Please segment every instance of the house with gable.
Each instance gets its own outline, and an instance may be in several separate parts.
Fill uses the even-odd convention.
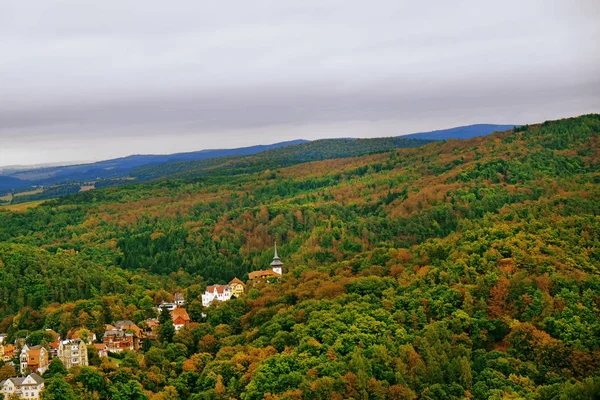
[[[58,356],[64,365],[66,369],[76,366],[87,366],[88,362],[87,347],[85,342],[81,339],[66,339],[68,340],[61,341],[58,350]]]
[[[228,284],[229,288],[230,288],[231,296],[236,298],[240,296],[244,293],[245,289],[245,285],[241,280],[236,277]]]
[[[42,374],[46,371],[49,365],[49,356],[48,352],[44,347],[40,346],[34,346],[30,347],[25,344],[20,354],[20,371],[22,375],[28,372],[33,372],[37,373]]]
[[[230,287],[227,285],[211,285],[206,288],[205,292],[202,296],[202,306],[207,307],[214,301],[226,301],[230,299],[232,295]]]
[[[0,343],[0,360],[4,361],[5,362],[10,362],[15,357],[16,353],[16,348],[14,345],[10,344],[2,345]]]
[[[0,382],[0,395],[6,399],[8,399],[12,396],[17,396],[24,399],[36,400],[40,398],[40,393],[44,387],[44,379],[39,375],[35,373],[32,373],[26,377],[10,378]]]
[[[183,306],[185,303],[185,299],[182,293],[178,292],[174,294],[174,303],[179,307]]]
[[[274,252],[274,256],[273,260],[270,265],[272,269],[254,271],[249,273],[249,280],[255,283],[260,280],[271,278],[280,278],[283,274],[283,263],[278,256],[276,244],[275,243]]]
[[[133,321],[126,320],[115,321],[113,325],[108,324],[105,326],[105,330],[103,338],[103,344],[105,345],[108,352],[119,353],[125,350],[135,351],[139,348],[140,342],[143,332]]]
[[[171,311],[171,315],[175,329],[177,332],[190,322],[190,318],[185,308],[176,308],[175,310]]]

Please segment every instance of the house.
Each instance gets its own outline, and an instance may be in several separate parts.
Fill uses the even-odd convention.
[[[139,338],[141,335],[142,330],[132,321],[130,320],[121,320],[114,322],[113,326],[117,329],[125,331],[130,331],[132,332]]]
[[[275,243],[274,256],[273,260],[270,265],[271,269],[255,271],[249,273],[249,280],[255,282],[259,280],[263,280],[271,277],[278,278],[283,275],[283,263],[278,256],[276,244]]]
[[[22,375],[28,372],[33,372],[43,374],[47,370],[49,363],[49,356],[48,352],[44,347],[40,346],[32,346],[31,348],[25,345],[22,350],[20,354],[20,371]]]
[[[58,357],[58,350],[60,345],[60,341],[56,341],[49,343],[49,351],[52,357],[52,358],[57,357]]]
[[[214,301],[228,301],[231,297],[231,288],[227,285],[211,285],[206,288],[205,292],[202,296],[202,306],[207,307]]]
[[[103,338],[103,343],[106,347],[108,352],[119,353],[125,350],[135,351],[139,348],[140,342],[143,332],[133,321],[127,320],[114,321],[114,325],[107,324],[105,327],[105,332]]]
[[[98,353],[98,356],[99,358],[108,357],[108,349],[106,345],[102,343],[103,344],[94,344],[94,346],[96,349]]]
[[[236,277],[231,282],[230,281],[228,286],[230,287],[231,295],[232,296],[237,298],[243,294],[245,289],[245,284],[240,280]]]
[[[158,319],[156,318],[152,318],[144,321],[145,322],[144,337],[150,339],[156,339],[158,336],[158,328],[160,324]]]
[[[183,294],[179,292],[176,292],[174,296],[174,303],[179,307],[183,306],[185,304],[185,300]]]
[[[279,274],[272,270],[257,270],[259,271],[254,271],[249,273],[249,280],[254,281],[266,279],[270,277],[274,277],[277,278],[281,277],[281,274]]]
[[[164,308],[165,308],[170,312],[177,308],[178,307],[177,303],[173,302],[171,303],[167,302],[163,302],[157,307],[158,309],[158,313],[161,313]]]
[[[35,400],[40,398],[40,393],[44,387],[44,379],[36,373],[33,373],[25,377],[10,378],[0,382],[0,395],[7,399],[15,395],[25,399]]]
[[[11,344],[6,344],[8,345],[0,345],[0,359],[5,362],[9,362],[14,358],[16,354],[16,350],[15,346]]]
[[[103,344],[106,346],[107,352],[118,353],[127,350],[133,351],[137,349],[134,343],[134,337],[133,333],[129,333],[116,329],[107,329],[104,334],[103,340]]]
[[[79,339],[66,339],[68,340],[61,341],[59,346],[58,353],[59,358],[67,369],[76,366],[85,366],[89,365],[88,360],[87,348],[86,344],[83,340]]]
[[[178,331],[190,322],[190,318],[187,312],[184,308],[177,308],[170,313],[173,321],[173,325],[174,325],[176,331]]]

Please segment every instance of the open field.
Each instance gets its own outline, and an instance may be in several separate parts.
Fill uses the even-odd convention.
[[[10,192],[9,194],[2,196],[0,196],[0,202],[8,202],[12,201],[12,195]]]
[[[19,211],[24,211],[30,208],[34,208],[50,199],[43,199],[45,200],[41,200],[21,203],[16,204],[4,205],[0,205],[0,211],[4,210]]]
[[[43,188],[38,188],[36,189],[24,192],[17,193],[13,196],[16,197],[25,196],[29,195],[33,195],[38,194],[43,192]]]

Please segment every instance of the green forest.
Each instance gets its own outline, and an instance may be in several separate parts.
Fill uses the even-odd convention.
[[[43,329],[52,329],[64,336],[73,328],[88,328],[101,340],[105,324],[127,318],[138,324],[157,315],[154,307],[181,291],[192,322],[174,334],[166,334],[169,321],[162,320],[159,338],[145,341],[140,351],[123,353],[119,359],[100,359],[90,346],[90,366],[67,369],[54,360],[45,375],[44,399],[174,399],[478,399],[600,399],[600,115],[593,114],[527,126],[474,139],[376,145],[368,141],[355,146],[334,140],[311,153],[309,143],[221,163],[211,160],[138,169],[134,175],[143,182],[71,194],[26,209],[0,208],[0,333],[7,333],[7,343],[22,338],[34,344],[45,343]],[[269,268],[275,241],[285,269],[281,279],[248,286],[243,297],[202,308],[201,295],[207,285],[225,284],[236,277],[246,282],[251,271]],[[11,368],[0,361],[0,381],[11,375]]]

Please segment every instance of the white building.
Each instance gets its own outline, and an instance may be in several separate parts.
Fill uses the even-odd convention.
[[[212,285],[207,287],[205,292],[202,296],[202,303],[204,307],[208,307],[213,301],[226,301],[231,299],[231,288],[227,285]]]
[[[185,303],[185,299],[182,293],[178,292],[174,294],[174,303],[179,307],[183,306]],[[172,311],[171,309],[170,311]]]
[[[87,366],[88,362],[87,347],[84,341],[80,339],[72,339],[70,340],[65,340],[60,342],[58,350],[58,356],[64,365],[66,369],[76,366]]]
[[[17,395],[21,398],[35,400],[40,398],[40,393],[44,387],[44,379],[35,373],[33,373],[26,377],[10,378],[0,382],[0,392],[6,400],[13,395]]]
[[[178,307],[177,303],[171,303],[163,302],[156,308],[158,308],[158,312],[161,313],[164,308],[165,308],[170,312],[174,310]]]

